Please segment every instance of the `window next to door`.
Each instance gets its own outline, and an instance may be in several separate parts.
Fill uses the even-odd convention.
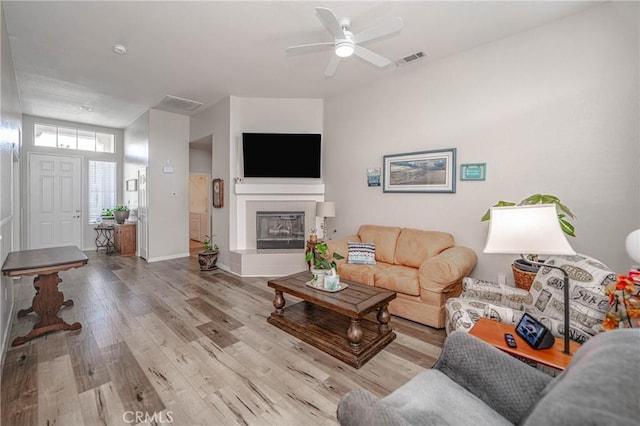
[[[117,166],[116,162],[102,161],[96,161],[88,160],[88,220],[89,224],[95,224],[100,216],[104,208],[112,209],[116,204],[116,198],[117,194],[116,187],[116,174]]]

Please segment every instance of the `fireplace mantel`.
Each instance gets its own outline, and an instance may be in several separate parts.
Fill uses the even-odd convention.
[[[255,211],[254,204],[261,204],[261,210],[305,210],[305,225],[307,229],[318,226],[315,214],[315,203],[325,200],[325,185],[321,183],[243,183],[235,183],[234,189],[235,201],[235,214],[231,222],[231,232],[235,234],[235,240],[230,248],[230,272],[245,276],[279,276],[293,273],[302,270],[306,267],[304,249],[296,250],[278,250],[274,253],[259,252],[248,245],[247,218],[248,210]],[[254,231],[250,231],[252,235],[255,241]],[[297,205],[295,209],[289,208],[293,205]],[[254,221],[253,217],[248,220]]]
[[[300,184],[296,183],[235,183],[235,193],[242,196],[255,195],[324,195],[325,185],[321,183]]]
[[[247,222],[247,204],[253,202],[305,202],[312,203],[324,201],[324,195],[325,185],[322,183],[236,183],[234,188],[236,197],[236,246],[230,249],[243,250],[248,248],[247,233],[245,226]],[[308,228],[315,227],[315,215],[308,213],[307,220]],[[312,206],[313,212],[315,212],[315,206]]]

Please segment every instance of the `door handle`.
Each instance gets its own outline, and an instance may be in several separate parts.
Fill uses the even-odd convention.
[[[73,218],[79,218],[82,216],[78,215],[74,215]]]

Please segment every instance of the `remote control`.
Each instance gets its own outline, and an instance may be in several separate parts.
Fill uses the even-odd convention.
[[[506,333],[505,334],[505,339],[508,346],[512,348],[516,348],[517,346],[516,342],[512,334]]]

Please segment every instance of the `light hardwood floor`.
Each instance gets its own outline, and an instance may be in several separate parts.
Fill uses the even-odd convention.
[[[355,369],[268,324],[266,319],[273,310],[273,292],[267,286],[267,278],[240,278],[223,271],[199,272],[196,257],[152,263],[133,257],[107,256],[103,253],[86,252],[90,259],[87,266],[61,273],[60,288],[76,305],[62,310],[60,315],[69,323],[81,321],[82,330],[56,332],[7,351],[2,371],[1,394],[1,425],[116,425],[139,424],[212,425],[336,425],[336,405],[341,396],[350,389],[365,388],[380,396],[386,395],[435,362],[445,337],[445,332],[393,317],[391,323],[398,338],[361,368]],[[17,285],[16,310],[30,306],[34,291],[31,277],[24,277]],[[35,315],[13,320],[10,339],[28,333],[35,322]],[[287,305],[295,302],[295,298],[287,297]]]

